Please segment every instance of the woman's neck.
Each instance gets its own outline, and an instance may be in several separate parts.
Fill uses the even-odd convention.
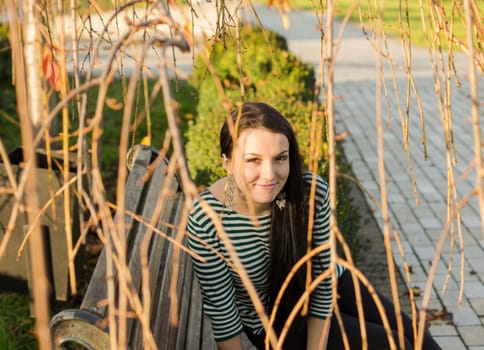
[[[242,215],[249,216],[262,216],[269,215],[271,211],[271,207],[270,203],[264,204],[260,204],[252,202],[244,196],[240,192],[236,190],[234,195],[234,199],[232,205],[232,209],[236,212]]]

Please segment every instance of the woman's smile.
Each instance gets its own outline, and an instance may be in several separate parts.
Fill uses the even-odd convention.
[[[256,214],[260,214],[268,210],[272,202],[283,188],[289,175],[289,142],[287,138],[284,134],[273,132],[263,128],[253,128],[242,131],[235,146],[232,159],[225,159],[224,164],[233,176],[237,187],[238,196],[242,206],[247,208],[253,204]]]
[[[255,186],[265,190],[268,190],[269,191],[275,188],[276,186],[276,184],[255,184]]]

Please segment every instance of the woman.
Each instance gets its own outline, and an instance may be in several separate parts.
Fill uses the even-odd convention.
[[[259,349],[264,349],[264,328],[234,266],[233,261],[217,229],[215,221],[202,207],[202,203],[208,204],[220,220],[228,237],[258,294],[267,314],[271,312],[278,293],[289,271],[307,252],[307,233],[311,182],[316,180],[315,211],[312,232],[312,249],[329,241],[329,204],[327,183],[320,177],[301,170],[298,146],[292,127],[278,111],[264,103],[248,102],[232,112],[233,125],[224,122],[220,136],[222,162],[228,176],[217,181],[201,194],[190,213],[188,227],[190,248],[205,260],[193,259],[203,298],[205,314],[211,319],[214,335],[219,349],[242,350],[241,334],[245,332],[252,343]],[[324,320],[330,316],[329,336],[324,340],[327,349],[344,349],[343,338],[336,316],[332,315],[332,280],[330,276],[318,285],[311,295],[307,316],[299,315],[293,323],[284,343],[284,349],[317,349],[323,330]],[[337,264],[335,274],[337,278],[338,305],[351,349],[360,349],[362,343],[351,273]],[[388,339],[377,309],[366,287],[360,284],[369,349],[390,349]],[[305,266],[295,274],[278,307],[274,328],[278,334],[292,309],[305,289]],[[325,249],[312,259],[312,278],[314,279],[328,269],[330,262],[330,249]],[[397,324],[392,303],[380,296],[392,329],[396,344],[398,345]],[[405,331],[405,349],[412,349],[413,341],[412,321],[402,313]],[[427,333],[424,339],[424,349],[440,349]]]

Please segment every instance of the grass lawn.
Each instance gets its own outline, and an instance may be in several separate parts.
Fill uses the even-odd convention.
[[[37,341],[33,332],[34,324],[34,320],[30,318],[29,297],[24,295],[9,293],[0,293],[0,349],[5,350],[37,349]]]
[[[384,25],[387,35],[399,37],[408,30],[411,36],[411,40],[412,44],[426,48],[429,44],[428,38],[425,34],[423,29],[419,1],[385,0],[382,15],[384,21]],[[465,41],[465,28],[464,11],[461,4],[458,8],[452,8],[452,0],[443,0],[446,15],[448,19],[448,26],[454,25],[453,34],[457,40]],[[360,23],[360,13],[363,24],[367,29],[376,25],[377,12],[376,12],[373,1],[360,1],[360,5],[361,13],[356,6],[350,18],[353,23]],[[344,17],[355,2],[354,0],[336,0],[335,7],[336,16],[340,17]],[[310,0],[291,0],[290,3],[293,8],[310,10],[319,7],[319,2]],[[427,6],[427,1],[423,1],[425,24],[428,31],[432,27]],[[484,10],[483,1],[477,1],[477,4],[480,8],[481,17]],[[446,40],[442,34],[441,39]],[[403,9],[399,9],[402,3]],[[454,18],[453,23],[450,18]]]
[[[104,177],[108,181],[115,176],[117,169],[119,144],[123,110],[123,102],[127,83],[118,78],[111,85],[108,92],[109,106],[104,106],[102,127],[101,146],[101,167]],[[140,143],[149,134],[153,147],[161,148],[165,135],[167,127],[164,106],[160,93],[149,108],[149,113],[145,113],[145,94],[149,97],[154,85],[155,81],[148,81],[147,87],[140,83],[136,94],[132,117],[130,123],[130,145]],[[21,145],[21,136],[19,123],[15,105],[15,93],[8,81],[2,80],[0,84],[0,130],[2,130],[0,138],[8,152]],[[195,114],[196,102],[196,95],[192,87],[185,81],[178,81],[172,83],[172,90],[173,96],[180,104],[179,116],[182,133],[184,132],[185,120],[189,119]],[[69,129],[71,133],[69,140],[69,145],[74,152],[78,136],[73,133],[78,128],[76,111],[72,103],[69,109],[70,121]],[[98,91],[96,87],[88,91],[87,119],[92,118],[95,112],[96,100]],[[59,129],[61,129],[61,120],[59,116]],[[90,143],[90,133],[87,137]]]

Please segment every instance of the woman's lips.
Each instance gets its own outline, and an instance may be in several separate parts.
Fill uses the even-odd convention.
[[[276,184],[256,184],[256,187],[260,188],[264,190],[271,190],[275,188],[276,186]]]

